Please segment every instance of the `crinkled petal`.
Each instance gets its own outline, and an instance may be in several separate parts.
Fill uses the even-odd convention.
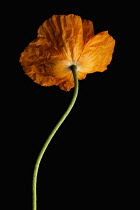
[[[21,64],[23,67],[23,69],[28,76],[35,82],[43,86],[59,85],[62,82],[69,78],[72,73],[71,72],[68,68],[68,62],[62,54],[57,50],[51,46],[51,48],[49,44],[45,38],[37,38],[28,45],[22,53],[20,59]]]
[[[112,36],[109,35],[107,30],[102,32],[96,35],[89,40],[85,46],[83,51],[78,61],[80,67],[79,71],[82,72],[89,73],[98,72],[102,72],[107,69],[107,65],[109,65],[112,59],[112,55],[114,50],[115,42],[115,41]]]
[[[68,81],[70,80],[65,80],[65,81],[59,84],[60,89],[65,91],[69,91],[70,89],[74,87],[74,82]]]
[[[83,39],[85,45],[94,35],[94,33],[93,22],[89,20],[83,20],[82,24],[83,22]]]
[[[71,75],[70,73],[68,78],[67,76],[67,79],[59,84],[59,87],[63,90],[68,91],[72,88],[74,87],[74,81],[72,73]],[[85,79],[85,78],[87,74],[83,72],[77,71],[77,75],[79,80]]]
[[[81,17],[76,15],[71,14],[69,15],[54,15],[43,23],[39,28],[38,31],[38,37],[41,37],[46,38],[48,42],[49,42],[57,49],[70,61],[77,61],[83,49],[83,33],[82,22]]]

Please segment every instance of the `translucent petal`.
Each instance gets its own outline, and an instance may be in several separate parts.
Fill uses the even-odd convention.
[[[85,46],[83,51],[78,61],[79,65],[80,65],[80,69],[79,71],[87,73],[100,72],[102,72],[107,69],[107,65],[109,65],[112,59],[112,55],[114,50],[115,42],[115,40],[109,35],[107,31],[105,31],[96,35],[89,40]]]
[[[68,15],[54,15],[43,23],[38,30],[38,37],[43,37],[47,39],[50,43],[62,53],[65,57],[67,59],[70,61],[76,61],[79,57],[83,49],[83,34],[82,21],[80,17],[80,16],[75,15],[72,14]]]

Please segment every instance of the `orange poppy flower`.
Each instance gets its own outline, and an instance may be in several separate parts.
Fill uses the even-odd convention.
[[[43,23],[39,28],[37,38],[30,43],[21,54],[20,61],[26,74],[35,82],[43,86],[50,86],[55,85],[59,86],[63,90],[68,91],[74,87],[74,81],[72,72],[70,66],[74,64],[77,66],[77,71],[78,79],[81,80],[85,78],[87,74],[97,72],[102,72],[106,70],[111,61],[113,52],[114,51],[115,41],[108,33],[108,31],[104,31],[94,36],[94,32],[93,23],[89,20],[82,20],[80,16],[71,14],[69,15],[54,15]]]

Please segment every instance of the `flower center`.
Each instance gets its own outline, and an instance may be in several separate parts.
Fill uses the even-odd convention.
[[[70,66],[69,65],[69,70],[70,68],[73,72],[73,70],[77,70],[77,65],[73,64]]]
[[[66,68],[68,70],[73,70],[74,67],[77,71],[80,69],[79,64],[78,62],[69,62]]]

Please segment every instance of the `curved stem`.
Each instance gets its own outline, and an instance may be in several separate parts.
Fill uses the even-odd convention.
[[[51,140],[55,134],[58,129],[64,121],[70,112],[76,100],[78,93],[79,86],[78,82],[77,73],[76,74],[77,66],[75,65],[73,65],[69,68],[72,70],[74,79],[75,86],[73,96],[71,101],[67,109],[63,115],[54,128],[47,139],[42,148],[39,154],[34,168],[32,184],[32,210],[37,210],[37,176],[40,163],[44,153],[48,146]]]

